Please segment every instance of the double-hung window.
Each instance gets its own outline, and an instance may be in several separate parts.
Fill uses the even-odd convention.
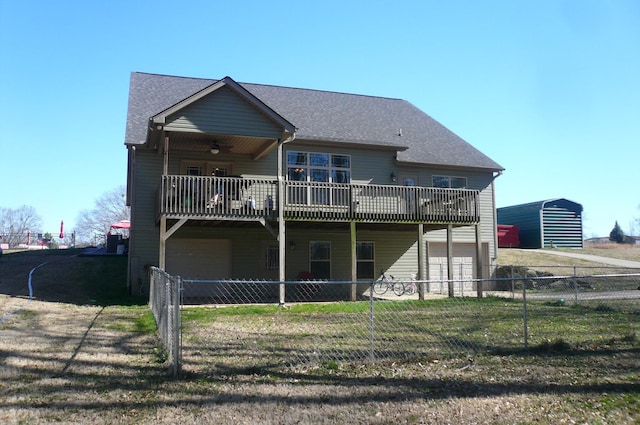
[[[371,280],[375,279],[375,247],[374,242],[356,242],[357,278],[358,279],[366,279]]]
[[[327,280],[331,278],[331,243],[327,241],[310,241],[310,271],[314,279],[323,279]]]
[[[279,270],[279,247],[276,245],[270,245],[266,247],[265,258],[265,270],[270,271],[275,270]]]

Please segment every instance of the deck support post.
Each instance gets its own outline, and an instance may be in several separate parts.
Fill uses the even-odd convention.
[[[162,214],[160,218],[159,253],[158,266],[161,270],[165,271],[166,265],[166,247],[167,233],[166,229],[167,221],[166,215]],[[168,159],[169,137],[165,135],[162,139],[163,143],[161,147],[163,158],[163,174],[165,177],[168,173]]]
[[[165,271],[166,261],[166,220],[167,222],[166,216],[162,215],[160,218],[160,222],[159,249],[159,261],[158,266],[161,270]]]
[[[447,269],[448,291],[448,297],[454,297],[454,292],[453,269],[453,241],[452,232],[453,228],[452,224],[448,224],[446,233],[447,235],[447,249],[446,247],[447,255]]]
[[[351,281],[352,281],[350,297],[351,301],[356,301],[357,299],[357,247],[356,226],[356,222],[352,221],[350,223],[350,236],[351,258]]]
[[[425,296],[425,292],[424,283],[422,283],[425,279],[425,266],[426,262],[425,253],[426,250],[424,238],[424,224],[419,222],[418,227],[418,236],[417,240],[418,248],[417,246],[418,256],[418,270],[416,278],[421,283],[418,285],[418,289],[419,299],[423,300]]]
[[[277,192],[278,214],[278,223],[279,269],[279,305],[282,306],[285,304],[285,299],[286,263],[285,259],[286,251],[286,228],[284,218],[284,192],[283,169],[283,144],[281,140],[278,140],[277,153],[277,167],[278,187]]]
[[[163,175],[168,175],[168,159],[169,141],[169,137],[165,136],[163,139],[162,151],[163,159]]]
[[[475,226],[476,252],[476,272],[477,298],[483,298],[483,281],[481,280],[483,276],[483,261],[482,250],[481,227],[479,222]]]

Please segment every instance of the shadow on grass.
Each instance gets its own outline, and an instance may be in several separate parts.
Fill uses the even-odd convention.
[[[31,401],[46,400],[46,403],[36,402],[28,408],[66,411],[80,409],[97,411],[143,409],[156,409],[159,405],[177,407],[184,409],[229,405],[252,405],[259,409],[265,409],[269,406],[324,406],[329,402],[333,405],[360,405],[365,403],[412,402],[457,398],[479,398],[522,395],[538,396],[543,395],[563,395],[616,394],[640,395],[640,382],[611,382],[611,376],[590,383],[573,383],[537,381],[508,382],[490,382],[486,380],[458,375],[443,377],[415,377],[355,376],[285,371],[277,364],[262,368],[235,368],[217,365],[215,374],[203,375],[186,373],[179,381],[173,381],[153,365],[130,367],[125,371],[115,364],[89,363],[83,366],[112,367],[112,371],[108,375],[97,373],[64,373],[64,381],[49,381],[41,387],[38,381],[51,376],[61,376],[58,371],[35,368],[22,370],[21,385],[12,386],[20,392],[20,386],[28,384]],[[50,394],[81,394],[93,392],[100,387],[100,398],[67,397],[52,398]],[[0,406],[0,410],[24,408],[23,401],[11,398]],[[279,385],[292,388],[284,394],[272,389]]]
[[[33,298],[41,301],[58,302],[79,305],[94,305],[101,306],[122,305],[126,306],[147,304],[147,297],[131,296],[126,285],[127,256],[82,256],[83,249],[58,250],[27,251],[4,254],[0,259],[0,293],[16,297],[29,297],[29,275],[34,268],[38,267],[31,275],[31,281]]]
[[[458,359],[429,364],[422,368],[416,362],[379,364],[371,366],[353,365],[343,369],[321,364],[316,368],[287,368],[278,360],[260,365],[233,366],[229,364],[213,363],[199,372],[186,371],[178,381],[170,378],[162,364],[153,361],[154,351],[151,333],[134,331],[132,325],[142,312],[138,309],[105,309],[83,319],[74,330],[73,344],[69,344],[69,330],[50,330],[45,321],[48,317],[34,311],[27,323],[13,322],[15,328],[6,328],[17,333],[28,329],[31,337],[39,340],[49,348],[34,349],[24,344],[1,347],[0,361],[4,386],[0,386],[0,394],[3,398],[0,414],[17,410],[57,412],[64,418],[80,410],[112,419],[133,411],[148,409],[147,414],[154,419],[159,406],[171,406],[186,412],[208,406],[249,406],[253,409],[268,409],[272,406],[303,406],[322,408],[328,404],[350,407],[367,403],[398,403],[446,400],[453,398],[479,398],[521,395],[555,395],[626,394],[633,398],[640,394],[640,382],[629,380],[628,372],[637,362],[639,349],[615,351],[615,361],[610,361],[612,350],[584,353],[588,366],[596,375],[583,380],[567,375],[567,366],[551,382],[542,376],[532,376],[522,379],[533,365],[545,369],[554,367],[553,359],[565,356],[568,351],[558,347],[549,354],[524,356],[509,360],[507,356],[483,357],[467,368],[461,368]],[[112,329],[115,323],[131,326],[119,332],[103,333],[103,329]],[[393,368],[410,369],[412,374],[391,376]],[[572,366],[577,372],[584,363],[581,359]],[[210,353],[202,352],[199,359],[207,361]],[[600,364],[606,365],[601,371],[593,367]],[[250,357],[249,350],[237,355]],[[204,366],[187,363],[187,367]],[[127,355],[127,361],[117,355]]]

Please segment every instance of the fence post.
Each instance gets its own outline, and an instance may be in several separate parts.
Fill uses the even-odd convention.
[[[155,272],[152,268],[149,273],[149,306],[154,315],[154,319],[156,316],[155,311],[156,305],[156,285]]]
[[[181,277],[177,277],[172,288],[172,298],[171,302],[173,310],[172,330],[172,337],[171,339],[173,355],[173,375],[175,379],[180,374],[181,357],[181,334],[180,313],[182,286],[182,281]]]
[[[374,320],[374,301],[373,292],[374,294],[373,288],[376,281],[371,281],[370,288],[370,293],[369,302],[370,306],[369,310],[370,330],[370,362],[373,363],[375,359],[375,355],[374,326],[375,321]]]
[[[528,330],[527,311],[526,288],[526,284],[527,284],[526,280],[527,279],[523,280],[523,315],[524,337],[524,346],[525,350],[528,350]]]
[[[512,299],[515,299],[515,288],[514,271],[514,265],[510,266],[511,272],[511,279],[510,281],[511,285],[511,289]]]
[[[577,272],[575,264],[573,267],[574,273],[573,271],[573,276],[574,296],[574,302],[577,306],[578,302],[578,291],[577,276]]]

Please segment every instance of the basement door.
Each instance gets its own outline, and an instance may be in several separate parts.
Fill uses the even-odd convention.
[[[459,295],[461,291],[465,292],[474,290],[475,286],[471,280],[475,278],[475,263],[476,249],[475,244],[470,244],[458,243],[453,245],[453,275],[455,294]],[[447,260],[446,243],[430,243],[428,248],[429,250],[429,280],[447,280]],[[460,286],[460,280],[464,281],[464,286]]]
[[[231,240],[227,239],[199,239],[169,238],[166,243],[166,271],[172,275],[176,276],[180,276],[185,279],[222,279],[231,278]]]

